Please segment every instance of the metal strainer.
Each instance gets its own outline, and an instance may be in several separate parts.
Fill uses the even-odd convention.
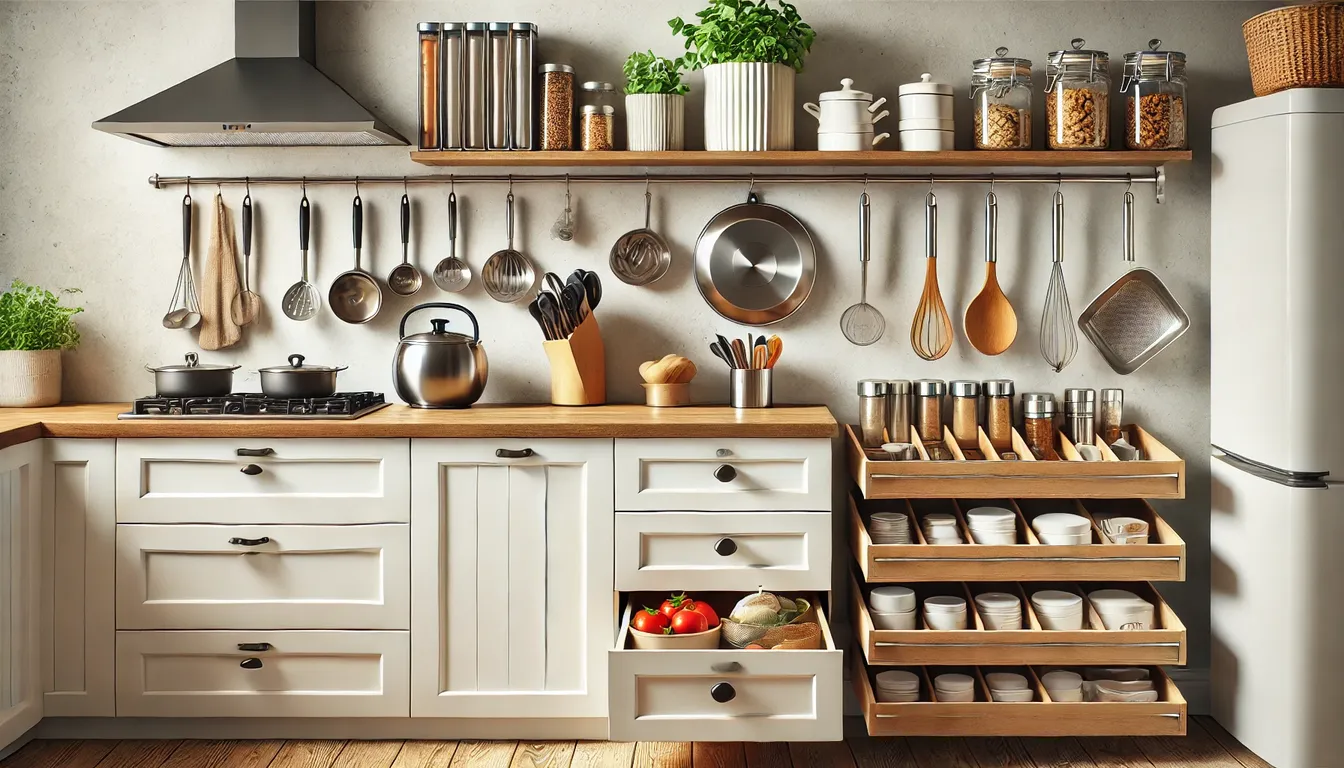
[[[884,333],[885,323],[883,315],[866,300],[867,274],[871,251],[871,219],[870,198],[866,190],[860,196],[860,249],[861,271],[861,295],[860,302],[849,307],[842,315],[840,324],[846,339],[853,344],[860,346],[871,345],[880,339]]]

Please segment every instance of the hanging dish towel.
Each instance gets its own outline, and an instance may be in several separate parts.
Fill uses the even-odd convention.
[[[208,351],[222,349],[238,343],[242,337],[241,329],[233,320],[230,307],[239,290],[239,279],[237,271],[237,248],[229,212],[221,195],[217,194],[215,200],[215,214],[210,246],[205,267],[201,299],[201,328],[198,341],[201,348]]]

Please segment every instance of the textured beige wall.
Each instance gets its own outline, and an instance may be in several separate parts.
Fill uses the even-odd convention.
[[[888,317],[887,335],[868,349],[848,346],[837,325],[842,310],[857,299],[856,222],[857,183],[818,187],[763,185],[764,199],[792,210],[811,228],[819,252],[819,280],[807,306],[777,329],[788,345],[776,382],[778,400],[828,403],[841,418],[855,419],[854,381],[862,377],[1013,378],[1024,390],[1121,386],[1130,412],[1189,460],[1189,499],[1157,505],[1190,543],[1189,582],[1164,588],[1190,628],[1192,667],[1207,667],[1208,126],[1212,108],[1251,96],[1239,23],[1270,4],[1202,2],[929,2],[802,0],[798,5],[820,36],[797,87],[800,103],[852,76],[860,87],[895,100],[895,88],[927,71],[956,84],[961,145],[968,143],[970,102],[965,97],[971,61],[1002,45],[1037,62],[1039,97],[1046,53],[1079,36],[1112,53],[1118,85],[1120,55],[1156,37],[1190,57],[1193,165],[1173,167],[1164,206],[1140,189],[1137,212],[1139,261],[1162,275],[1195,322],[1187,337],[1136,375],[1116,377],[1086,342],[1075,363],[1060,376],[1049,372],[1037,352],[1036,329],[1049,275],[1049,188],[1000,188],[1000,277],[1023,322],[1018,344],[998,360],[980,357],[960,338],[949,357],[930,364],[915,358],[906,339],[923,276],[921,188],[875,187],[872,300]],[[194,347],[192,336],[160,327],[179,261],[178,190],[156,192],[144,183],[149,174],[410,174],[424,172],[399,149],[156,150],[96,132],[88,124],[232,55],[232,9],[229,0],[148,1],[1,2],[0,114],[0,281],[16,276],[44,285],[83,288],[85,344],[67,358],[66,393],[75,400],[128,399],[150,391],[143,364],[173,362]],[[699,9],[698,1],[326,2],[319,7],[319,66],[407,136],[415,133],[415,21],[443,17],[532,19],[541,26],[541,59],[572,62],[584,78],[617,79],[624,54],[633,49],[677,50],[664,21]],[[726,373],[706,352],[713,331],[731,332],[700,299],[691,277],[690,250],[708,217],[743,198],[744,188],[708,185],[656,189],[654,225],[673,244],[674,266],[654,288],[628,288],[610,277],[602,310],[613,400],[638,399],[636,363],[672,350],[690,352],[701,364],[696,399],[725,398]],[[257,189],[259,289],[268,315],[238,350],[207,356],[256,369],[298,350],[315,362],[350,364],[341,385],[389,391],[396,321],[414,302],[396,298],[368,327],[346,327],[325,311],[309,324],[290,323],[279,311],[279,297],[299,273],[295,220],[297,189]],[[519,245],[542,266],[563,274],[581,265],[605,276],[609,244],[642,221],[638,189],[627,186],[575,187],[580,234],[572,244],[551,240],[548,230],[562,207],[563,189],[550,185],[521,187]],[[1121,190],[1067,186],[1066,275],[1076,312],[1123,271],[1118,244]],[[496,305],[476,284],[461,299],[479,315],[492,366],[487,401],[545,400],[548,377],[537,329],[522,306]],[[941,189],[941,285],[957,318],[982,284],[982,188]],[[322,290],[351,264],[348,188],[311,190],[315,209],[316,281]],[[504,242],[502,187],[477,186],[460,189],[464,253],[476,269]],[[396,205],[400,188],[366,188],[366,257],[381,276],[399,260]],[[414,257],[426,270],[446,254],[445,189],[419,189]],[[699,75],[693,75],[687,141],[699,146]],[[203,252],[211,189],[197,188],[198,254]],[[800,109],[800,147],[815,146]],[[237,207],[242,190],[228,189],[227,201]],[[447,298],[431,286],[419,300]]]

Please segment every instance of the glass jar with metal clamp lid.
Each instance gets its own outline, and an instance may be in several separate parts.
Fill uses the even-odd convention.
[[[1127,148],[1147,150],[1178,150],[1187,148],[1186,56],[1183,52],[1157,50],[1161,44],[1160,39],[1151,39],[1148,50],[1125,54],[1121,90],[1125,100],[1125,131]]]
[[[1072,49],[1051,52],[1048,56],[1047,69],[1046,104],[1047,142],[1050,149],[1106,149],[1109,143],[1109,93],[1111,84],[1109,72],[1109,54],[1102,51],[1082,49],[1086,42],[1082,37],[1071,40]]]
[[[1008,48],[998,47],[994,56],[973,61],[971,97],[974,102],[974,141],[977,149],[992,150],[1019,150],[1030,149],[1032,145],[1031,117],[1032,95],[1032,61],[1007,56]]]

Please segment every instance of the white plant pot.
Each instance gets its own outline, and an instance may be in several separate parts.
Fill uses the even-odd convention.
[[[680,94],[630,94],[625,97],[627,144],[628,151],[679,151],[684,149],[685,97]]]
[[[34,407],[58,405],[61,400],[61,350],[22,351],[16,350],[0,350],[0,407]]]
[[[794,149],[794,107],[795,71],[787,65],[755,63],[723,63],[705,66],[705,148],[710,151],[747,151],[790,150]]]

